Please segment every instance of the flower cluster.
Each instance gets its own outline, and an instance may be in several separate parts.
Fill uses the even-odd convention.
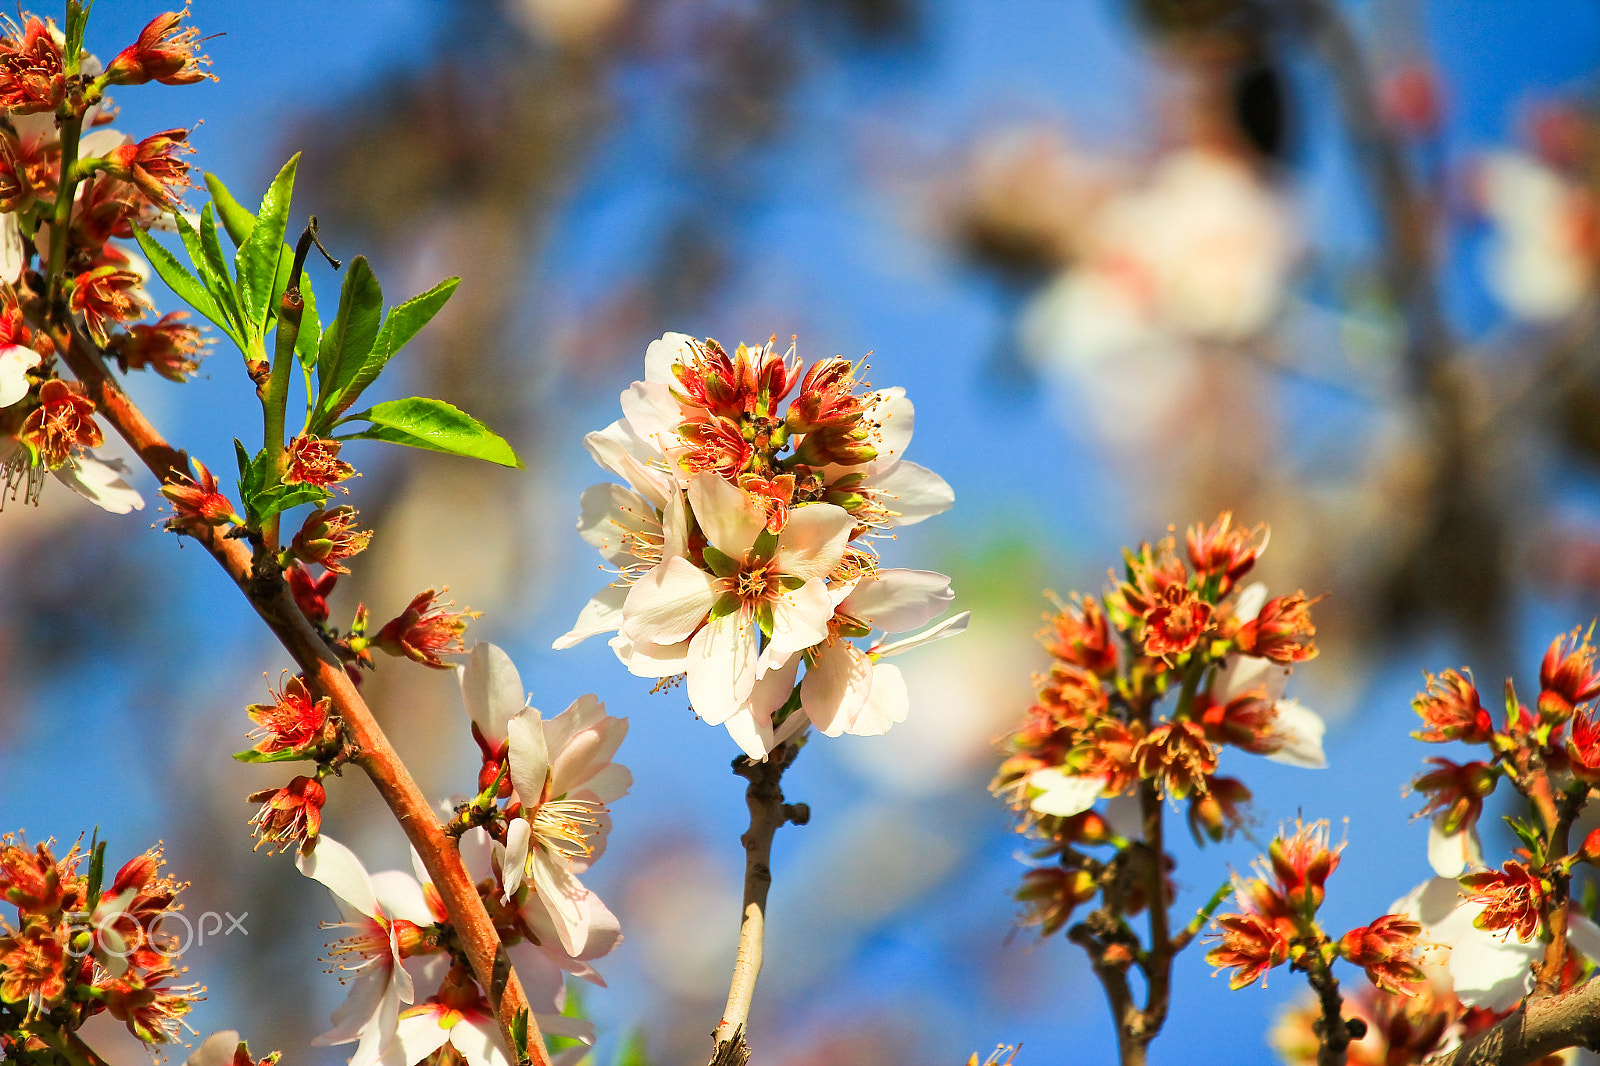
[[[37,499],[45,473],[53,473],[80,494],[108,510],[123,514],[144,504],[123,479],[124,467],[94,457],[103,439],[94,404],[81,387],[57,376],[52,338],[23,324],[30,308],[59,295],[93,341],[115,355],[123,370],[150,369],[179,382],[197,369],[203,339],[182,313],[169,314],[153,325],[134,324],[154,307],[145,288],[149,265],[113,239],[127,240],[178,209],[182,189],[190,187],[187,130],[165,130],[138,141],[103,126],[115,113],[104,93],[109,86],[155,80],[177,85],[201,79],[194,28],[180,28],[183,13],[159,15],[107,70],[87,52],[68,53],[65,37],[55,24],[24,13],[0,40],[0,248],[0,475],[5,495]],[[28,268],[33,262],[48,279],[42,291]]]
[[[585,439],[595,460],[628,483],[594,485],[583,494],[579,530],[618,575],[585,606],[572,630],[554,641],[562,649],[593,635],[616,632],[609,644],[636,676],[685,679],[690,704],[701,719],[722,726],[756,760],[808,722],[826,734],[880,735],[907,715],[903,677],[883,658],[965,627],[964,614],[905,640],[857,645],[851,641],[912,630],[937,616],[952,600],[948,577],[927,571],[880,568],[872,539],[944,511],[954,498],[942,478],[902,457],[912,433],[913,408],[900,388],[866,391],[856,365],[836,356],[803,369],[794,352],[740,345],[731,354],[716,342],[669,332],[647,350],[645,376],[622,395],[623,419]],[[775,714],[790,709],[778,732]]]
[[[1236,879],[1234,895],[1240,911],[1216,917],[1218,944],[1207,954],[1207,961],[1220,969],[1231,968],[1230,987],[1237,990],[1263,978],[1268,970],[1286,962],[1321,978],[1336,957],[1363,968],[1374,988],[1404,997],[1418,993],[1426,980],[1415,955],[1421,924],[1404,914],[1387,914],[1334,940],[1322,931],[1316,916],[1325,898],[1325,882],[1338,865],[1342,847],[1329,847],[1326,822],[1298,826],[1293,835],[1275,837],[1256,877]]]
[[[141,1041],[153,1045],[180,1042],[186,1016],[204,989],[178,980],[184,971],[177,961],[182,946],[162,923],[178,910],[177,897],[185,886],[161,875],[163,860],[158,846],[124,864],[108,885],[101,884],[104,844],[88,855],[76,845],[58,858],[51,840],[31,846],[18,836],[0,836],[0,897],[15,908],[15,922],[0,921],[0,1034],[0,1049],[8,1060],[45,1045],[35,1037],[19,1036],[24,1019],[44,1018],[59,1030],[72,1033],[97,1014],[109,1013]]]
[[[516,968],[543,1033],[593,1042],[591,1025],[562,1015],[566,974],[604,984],[592,963],[621,943],[620,925],[606,905],[577,879],[603,851],[610,826],[608,806],[631,787],[630,772],[612,759],[626,733],[626,721],[608,716],[594,696],[584,696],[549,721],[529,705],[516,669],[501,648],[479,642],[458,674],[482,759],[478,796],[456,807],[452,830],[459,833],[462,859]],[[414,854],[414,875],[396,871],[370,875],[349,849],[325,836],[297,859],[302,872],[328,886],[340,900],[349,934],[332,946],[332,958],[352,984],[348,1000],[318,1044],[358,1043],[352,1066],[398,1061],[411,1066],[449,1044],[475,1066],[509,1066],[515,1059],[505,1047],[492,1011],[451,931],[448,916],[419,857]],[[426,982],[436,989],[426,996],[419,987]]]

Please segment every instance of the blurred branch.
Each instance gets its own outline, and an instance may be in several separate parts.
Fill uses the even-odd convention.
[[[1427,1066],[1527,1066],[1557,1052],[1576,1046],[1593,1049],[1600,1045],[1600,980],[1591,979],[1583,985],[1555,996],[1526,1000],[1511,1014],[1477,1037],[1444,1054],[1429,1060]]]

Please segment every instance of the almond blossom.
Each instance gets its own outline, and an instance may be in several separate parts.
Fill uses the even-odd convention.
[[[323,835],[314,851],[297,856],[299,871],[326,886],[333,893],[344,920],[331,927],[350,929],[350,935],[331,946],[331,956],[350,985],[349,996],[333,1015],[334,1027],[312,1041],[319,1046],[358,1042],[350,1066],[373,1066],[381,1061],[395,1036],[401,1003],[412,1003],[415,997],[413,982],[402,961],[409,955],[424,949],[419,932],[436,922],[419,884],[411,875],[396,870],[369,875],[359,859],[345,846]]]
[[[592,694],[578,698],[561,714],[546,722],[528,702],[514,666],[502,650],[486,642],[475,645],[459,675],[465,704],[488,750],[507,761],[505,768],[520,810],[509,820],[501,862],[502,902],[509,902],[527,880],[568,956],[587,959],[586,948],[597,927],[615,929],[614,918],[576,878],[602,851],[610,825],[605,806],[627,793],[633,781],[628,769],[611,761],[628,730],[626,720],[605,715],[603,706]]]

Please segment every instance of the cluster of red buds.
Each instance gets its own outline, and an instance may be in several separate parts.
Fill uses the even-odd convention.
[[[0,1054],[21,1060],[26,1052],[46,1049],[42,1034],[63,1038],[103,1011],[123,1023],[134,1036],[149,1044],[178,1043],[187,1016],[203,988],[178,982],[183,970],[176,962],[182,946],[176,925],[162,926],[178,910],[177,897],[185,886],[161,875],[162,857],[158,846],[123,865],[108,885],[101,883],[104,844],[88,855],[76,845],[58,858],[51,841],[30,845],[19,836],[0,836],[0,896],[15,908],[15,922],[0,921],[0,1032]],[[21,1021],[39,1019],[39,1027],[24,1036]]]
[[[1034,871],[1020,895],[1031,917],[1048,932],[1060,927],[1073,908],[1093,897],[1092,880],[1079,875],[1098,867],[1077,850],[1084,845],[1126,846],[1126,837],[1143,835],[1142,824],[1115,831],[1091,807],[1098,799],[1149,795],[1187,802],[1189,826],[1196,840],[1219,840],[1243,823],[1250,792],[1239,779],[1218,774],[1220,752],[1227,746],[1301,765],[1322,766],[1320,718],[1282,694],[1291,667],[1315,655],[1309,603],[1303,593],[1268,599],[1260,586],[1240,586],[1267,543],[1265,528],[1241,529],[1226,512],[1210,525],[1190,528],[1182,556],[1172,538],[1125,553],[1125,574],[1101,597],[1076,597],[1051,616],[1039,635],[1053,662],[1038,677],[1035,701],[1006,742],[1006,756],[991,787],[1020,813],[1021,829],[1047,841],[1043,854],[1059,856],[1065,873]],[[1178,697],[1164,718],[1156,708],[1170,692]],[[1115,801],[1107,816],[1117,823]]]
[[[176,312],[153,324],[135,324],[154,307],[145,289],[149,266],[113,239],[129,240],[179,208],[183,190],[191,187],[188,130],[165,130],[138,141],[103,127],[115,114],[105,94],[108,87],[157,81],[174,86],[206,79],[195,29],[182,25],[186,11],[157,16],[107,69],[82,49],[69,55],[67,39],[52,23],[23,12],[0,39],[0,248],[12,249],[0,257],[0,477],[7,495],[36,500],[46,473],[54,472],[78,492],[107,509],[125,511],[141,503],[135,493],[91,453],[102,441],[94,404],[81,388],[58,377],[51,337],[23,326],[24,315],[42,320],[61,301],[93,342],[114,356],[124,371],[149,369],[178,382],[195,372],[204,343],[198,330]]]
[[[1323,932],[1316,915],[1325,899],[1325,882],[1338,865],[1342,846],[1329,847],[1327,823],[1298,826],[1294,834],[1274,838],[1256,877],[1237,880],[1234,894],[1240,911],[1216,917],[1218,944],[1207,954],[1207,961],[1220,969],[1231,967],[1230,988],[1239,989],[1263,978],[1267,971],[1286,962],[1310,975],[1314,983],[1328,980],[1328,970],[1336,958],[1361,967],[1377,989],[1401,995],[1413,995],[1427,983],[1415,955],[1421,924],[1406,915],[1386,914],[1335,939]]]

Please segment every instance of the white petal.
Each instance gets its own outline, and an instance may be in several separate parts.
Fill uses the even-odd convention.
[[[1129,840],[1143,839],[1143,815],[1139,798],[1133,793],[1121,793],[1108,800],[1103,811],[1103,815],[1108,825],[1114,833]]]
[[[758,676],[763,674],[773,665],[784,662],[791,656],[826,640],[828,636],[828,622],[833,614],[833,607],[825,582],[820,579],[809,579],[798,589],[781,594],[772,602],[773,618],[771,639],[761,657]]]
[[[689,641],[685,640],[669,645],[659,645],[647,643],[636,644],[626,636],[620,634],[610,641],[609,645],[633,675],[654,678],[669,677],[686,672],[687,668]]]
[[[569,955],[576,957],[584,952],[588,930],[588,913],[583,904],[587,891],[566,867],[563,861],[535,849],[530,855],[529,872],[539,900],[554,921],[556,931],[563,947]]]
[[[844,641],[838,641],[820,649],[801,682],[802,702],[807,717],[826,736],[840,736],[865,706],[872,689],[872,663],[866,655],[853,645]]]
[[[1588,918],[1574,910],[1569,910],[1567,934],[1569,944],[1591,961],[1600,959],[1600,927]]]
[[[876,658],[882,658],[902,653],[923,645],[964,633],[970,620],[970,612],[962,612],[911,637],[883,645],[874,645],[868,652]]]
[[[375,917],[378,911],[378,903],[370,878],[361,862],[350,849],[325,835],[321,835],[315,848],[310,854],[299,853],[295,861],[301,873],[325,885],[338,897],[366,916]]]
[[[752,761],[764,761],[774,744],[772,728],[770,718],[764,722],[758,721],[747,706],[729,716],[723,724],[731,737]]]
[[[1249,693],[1259,693],[1263,699],[1275,702],[1281,700],[1293,668],[1265,658],[1235,653],[1227,656],[1212,685],[1212,696],[1222,704]]]
[[[409,1066],[419,1063],[450,1041],[452,1031],[440,1025],[441,1017],[432,1009],[399,1019],[396,1029],[395,1038],[403,1062]]]
[[[852,617],[868,621],[874,628],[889,633],[903,632],[920,626],[943,611],[954,597],[948,576],[930,571],[892,568],[879,570],[858,583],[853,591],[840,605],[840,610]]]
[[[113,129],[102,127],[86,134],[79,140],[79,158],[88,158],[104,156],[116,148],[134,143],[131,137]]]
[[[663,508],[669,495],[677,490],[676,480],[665,470],[656,466],[665,460],[658,446],[640,438],[624,418],[603,430],[589,433],[584,440],[585,446],[597,463],[627,481],[630,487],[646,499],[656,508]]]
[[[345,1000],[335,1010],[331,1019],[334,1028],[312,1039],[315,1046],[331,1046],[359,1040],[374,1026],[383,1010],[384,999],[392,998],[397,1005],[398,995],[390,996],[389,973],[373,968],[364,972],[349,982],[349,990]]]
[[[508,902],[510,897],[523,885],[531,842],[531,827],[526,818],[518,817],[510,821],[507,828],[507,837],[502,857],[501,876],[503,887],[502,902]]]
[[[618,630],[624,621],[623,609],[629,592],[629,586],[618,584],[609,584],[598,591],[583,608],[572,629],[558,637],[552,644],[553,649],[562,650],[572,647],[591,636]]]
[[[1069,775],[1056,768],[1047,768],[1034,771],[1028,775],[1027,784],[1043,791],[1029,802],[1031,809],[1040,814],[1068,817],[1089,809],[1106,786],[1106,778],[1097,776]]]
[[[122,460],[99,460],[92,453],[85,451],[53,472],[57,478],[79,495],[110,513],[124,514],[144,508],[143,497],[123,479],[132,473]]]
[[[404,871],[390,870],[372,874],[370,880],[378,903],[386,917],[397,918],[422,926],[431,925],[435,921],[418,880]]]
[[[698,353],[694,338],[682,333],[670,331],[648,345],[645,360],[645,381],[660,382],[670,386],[676,384],[676,378],[671,369],[674,364],[691,365]]]
[[[1274,705],[1275,715],[1272,727],[1275,734],[1283,740],[1282,747],[1267,756],[1272,761],[1305,768],[1326,768],[1327,763],[1322,744],[1327,725],[1316,712],[1301,705],[1297,699],[1280,700]]]
[[[1452,947],[1448,967],[1457,997],[1465,1004],[1495,1011],[1507,1010],[1526,994],[1532,979],[1531,964],[1543,954],[1544,946],[1537,938],[1525,944],[1513,936],[1505,938],[1473,928],[1458,939]]]
[[[1253,582],[1240,590],[1235,607],[1235,616],[1239,622],[1254,620],[1268,599],[1266,584],[1260,582]]]
[[[929,469],[908,461],[901,461],[869,479],[868,486],[879,503],[895,514],[894,526],[909,526],[946,511],[954,504],[954,492],[943,478]]]
[[[18,219],[15,213],[0,214],[0,281],[13,284],[19,281],[26,265],[27,259]]]
[[[550,767],[550,759],[539,712],[535,708],[525,707],[507,722],[507,734],[509,741],[508,776],[525,805],[540,803]]]
[[[16,403],[26,395],[29,389],[29,382],[25,372],[39,364],[41,356],[31,349],[17,344],[0,345],[0,409]]]
[[[503,1047],[497,1025],[491,1017],[485,1016],[464,1016],[450,1031],[450,1042],[470,1066],[512,1066],[511,1057]]]
[[[1443,829],[1444,814],[1430,820],[1427,850],[1429,864],[1440,878],[1459,878],[1468,867],[1465,839],[1470,831],[1465,828],[1453,834],[1446,834]]]
[[[679,440],[677,431],[682,421],[681,408],[666,384],[655,382],[634,382],[630,388],[621,394],[621,408],[631,429],[641,439],[668,455],[678,444]]]
[[[584,540],[600,552],[609,565],[623,567],[638,562],[633,549],[642,536],[660,538],[661,524],[654,506],[641,495],[625,487],[611,483],[590,485],[580,496],[580,516],[576,527]]]
[[[703,622],[718,598],[711,575],[700,570],[685,558],[676,556],[666,559],[637,580],[630,589],[624,603],[622,632],[636,643],[674,644],[690,636]]]
[[[750,694],[756,681],[757,648],[754,627],[742,618],[742,612],[736,611],[711,621],[690,640],[686,672],[689,699],[696,713],[709,724],[720,725],[740,709]]]
[[[711,545],[734,560],[742,561],[767,523],[766,509],[754,496],[731,484],[714,472],[702,472],[691,476],[688,487],[690,510]]]
[[[779,536],[775,561],[779,572],[811,580],[824,581],[839,564],[855,522],[855,518],[842,508],[831,504],[814,503],[790,509],[788,520]]]
[[[901,670],[892,664],[876,663],[873,669],[870,692],[866,702],[846,729],[851,735],[868,736],[883,735],[893,725],[905,720],[909,712],[909,697]]]
[[[187,1059],[185,1066],[231,1066],[236,1049],[241,1041],[238,1031],[225,1030],[210,1034]]]
[[[914,425],[914,408],[902,387],[894,387],[876,391],[879,401],[872,411],[871,420],[880,427],[879,439],[873,443],[878,453],[873,462],[877,469],[885,469],[889,463],[900,459],[912,436]]]
[[[506,739],[506,723],[527,705],[526,691],[511,658],[499,647],[487,642],[479,642],[474,645],[458,675],[464,703],[471,719],[490,742],[499,743]]]

